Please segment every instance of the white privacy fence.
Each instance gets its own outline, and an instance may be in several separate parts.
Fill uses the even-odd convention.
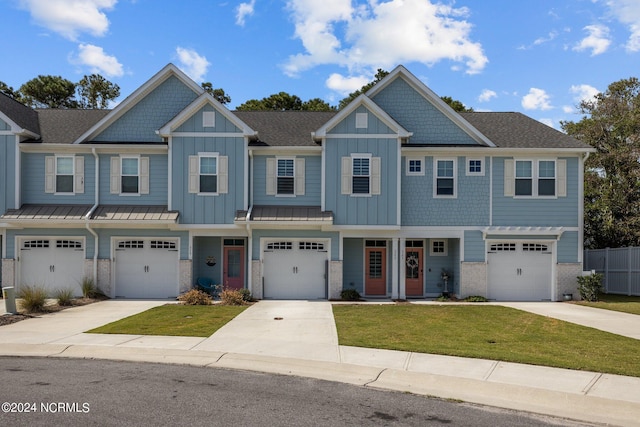
[[[606,293],[630,295],[640,296],[640,247],[627,247],[625,248],[586,250],[584,252],[584,270],[594,270],[604,276],[603,282]]]

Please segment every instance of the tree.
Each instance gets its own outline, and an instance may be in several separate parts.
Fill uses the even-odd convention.
[[[451,107],[454,111],[459,112],[474,112],[473,108],[467,108],[461,101],[452,99],[450,96],[442,96],[441,99]]]
[[[21,86],[19,90],[23,103],[28,106],[39,108],[77,108],[79,104],[74,98],[76,88],[76,84],[60,76],[40,75],[38,77],[28,81]]]
[[[222,88],[214,89],[211,82],[204,82],[200,85],[204,90],[210,94],[219,102],[224,105],[225,105],[231,102],[231,98],[225,92]]]
[[[19,98],[18,93],[13,89],[14,88],[9,86],[5,83],[1,81],[0,82],[0,93],[2,93],[14,99],[15,99]]]
[[[118,85],[110,82],[100,75],[96,74],[93,74],[89,76],[85,75],[77,85],[78,93],[80,98],[78,104],[80,108],[91,109],[104,109],[108,107],[108,102],[117,98],[120,94],[120,89]]]
[[[357,90],[351,93],[345,98],[344,98],[339,102],[338,109],[342,109],[361,94],[365,93],[367,91],[389,74],[389,72],[381,69],[378,69],[374,77],[374,80],[370,82],[365,85],[359,90]]]
[[[640,245],[640,166],[638,162],[640,158],[640,81],[636,78],[628,78],[610,84],[605,92],[600,93],[590,100],[582,101],[579,105],[580,113],[587,115],[577,122],[562,122],[561,126],[566,133],[592,146],[596,151],[587,159],[585,178],[585,246],[592,248],[615,247]]]
[[[249,100],[237,107],[237,111],[286,111],[290,110],[305,111],[333,111],[336,107],[332,107],[327,103],[319,98],[315,98],[304,102],[298,96],[289,94],[285,92],[280,92],[271,95],[260,100],[254,99]]]
[[[314,98],[307,101],[303,102],[302,106],[302,110],[307,111],[335,111],[337,107],[329,105],[329,104],[323,100],[319,98]]]

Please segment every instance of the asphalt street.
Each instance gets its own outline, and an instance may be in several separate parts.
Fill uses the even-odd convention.
[[[224,426],[387,426],[538,426],[579,426],[586,425],[555,418],[419,396],[406,393],[374,390],[362,387],[313,379],[252,372],[199,367],[109,361],[2,357],[0,361],[0,375],[2,410],[0,414],[0,425],[27,426],[49,425],[92,426],[191,425]]]

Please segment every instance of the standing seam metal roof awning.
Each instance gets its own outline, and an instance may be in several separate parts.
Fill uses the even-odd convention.
[[[320,206],[254,206],[251,211],[251,215],[248,221],[255,222],[276,222],[281,223],[294,222],[299,223],[333,224],[333,213],[330,211],[322,211]],[[247,211],[237,211],[235,219],[235,222],[245,222],[247,218]]]
[[[179,215],[178,211],[169,211],[166,206],[160,206],[100,205],[93,213],[89,221],[94,222],[112,223],[123,222],[140,222],[175,223]],[[86,216],[90,211],[92,205],[24,205],[19,209],[11,209],[1,216],[0,220],[10,223],[21,222],[41,222],[45,221],[78,222],[86,222]]]

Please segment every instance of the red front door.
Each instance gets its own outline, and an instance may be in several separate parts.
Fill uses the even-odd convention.
[[[423,248],[419,247],[415,248],[406,248],[405,265],[405,274],[406,296],[423,296]]]
[[[244,287],[244,247],[228,247],[224,246],[224,259],[223,282],[224,287],[230,289],[240,289]]]
[[[380,247],[374,247],[370,248],[365,248],[365,255],[366,260],[365,271],[365,295],[375,296],[380,295],[382,296],[386,295],[386,248]]]

